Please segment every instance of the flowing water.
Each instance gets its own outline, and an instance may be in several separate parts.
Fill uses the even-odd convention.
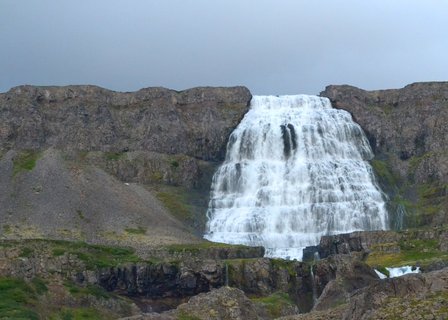
[[[315,96],[299,95],[295,96],[254,96],[251,102],[251,108],[242,121],[230,136],[225,161],[213,177],[205,238],[213,241],[235,244],[260,245],[266,247],[266,256],[301,259],[303,247],[318,244],[322,235],[343,233],[359,230],[370,230],[385,229],[387,225],[387,215],[381,191],[376,184],[372,170],[367,160],[373,157],[369,144],[360,126],[354,122],[348,112],[332,108],[328,99]]]

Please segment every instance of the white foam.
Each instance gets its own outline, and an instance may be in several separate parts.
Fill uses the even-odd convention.
[[[377,274],[380,279],[384,279],[388,278],[387,275],[386,275],[382,273],[376,269],[374,269],[375,273]]]
[[[375,182],[372,170],[367,160],[373,157],[369,144],[360,126],[354,122],[348,112],[332,108],[328,99],[315,96],[298,95],[294,96],[254,96],[251,102],[251,108],[242,121],[230,136],[225,161],[214,175],[211,190],[211,197],[207,214],[208,218],[206,238],[212,241],[236,244],[259,245],[266,247],[266,256],[301,259],[304,246],[317,245],[322,235],[344,233],[359,230],[371,230],[386,229],[387,216],[382,194]]]
[[[390,278],[399,277],[407,274],[420,273],[420,268],[418,267],[406,266],[402,266],[400,267],[390,268],[386,268],[389,272],[389,276]]]

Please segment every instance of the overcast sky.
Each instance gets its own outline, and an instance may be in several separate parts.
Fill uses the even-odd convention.
[[[397,88],[416,81],[448,80],[448,0],[376,0],[372,1],[304,0],[73,0],[0,0],[0,92],[21,84],[50,85],[93,84],[119,91],[133,91],[143,87],[162,86],[179,90],[197,86],[222,86],[245,85],[255,94],[288,94],[301,93],[318,94],[327,84],[350,84],[366,89]]]

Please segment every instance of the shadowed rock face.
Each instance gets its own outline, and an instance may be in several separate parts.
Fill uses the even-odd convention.
[[[219,160],[223,158],[228,136],[247,110],[251,95],[247,88],[242,87],[224,88],[196,88],[180,92],[161,88],[147,88],[131,93],[120,93],[93,86],[42,87],[20,86],[0,95],[0,149],[44,149],[51,147],[67,150],[100,151],[136,151],[140,150],[171,154],[184,154],[204,160]]]
[[[436,224],[448,221],[447,214],[448,150],[448,82],[431,82],[427,83],[415,83],[396,90],[367,91],[346,85],[336,86],[328,86],[320,95],[329,98],[335,108],[345,109],[351,113],[355,121],[361,125],[368,137],[376,157],[372,163],[381,182],[391,201],[392,215],[396,211],[399,204],[404,205],[410,216],[405,217],[405,225],[411,225]],[[399,217],[392,217],[392,223],[399,227]]]

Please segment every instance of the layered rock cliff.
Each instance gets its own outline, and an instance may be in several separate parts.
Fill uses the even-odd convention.
[[[384,191],[388,194],[390,202],[391,227],[398,228],[431,224],[435,225],[448,222],[448,190],[448,125],[448,82],[412,83],[402,89],[390,90],[368,91],[346,85],[336,86],[329,86],[320,94],[329,98],[335,108],[345,109],[351,113],[355,121],[361,125],[368,137],[376,157],[372,163]]]
[[[169,154],[182,154],[204,160],[219,160],[223,158],[228,136],[247,110],[251,95],[245,87],[221,88],[196,88],[180,92],[161,88],[147,88],[131,93],[120,93],[93,86],[42,87],[20,86],[0,95],[0,141],[2,150],[15,149],[28,149],[39,150],[51,147],[64,150],[100,151],[111,152],[136,151],[148,151]]]
[[[199,241],[191,233],[200,234],[203,228],[209,188],[214,168],[223,158],[228,137],[248,109],[251,93],[244,87],[222,88],[196,88],[180,92],[161,88],[149,88],[130,93],[120,93],[93,86],[44,87],[20,86],[0,95],[0,235],[6,238],[30,238],[43,237],[136,245],[154,246],[166,243],[181,243]]]

